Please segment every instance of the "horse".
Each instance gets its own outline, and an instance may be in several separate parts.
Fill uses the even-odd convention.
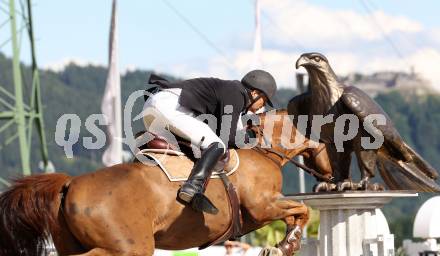
[[[198,212],[176,200],[176,193],[182,183],[169,181],[159,167],[135,162],[119,164],[82,175],[73,177],[60,173],[33,175],[16,180],[11,187],[0,196],[0,256],[13,255],[40,255],[44,250],[45,241],[51,238],[59,255],[93,256],[134,255],[153,255],[154,249],[177,250],[195,247],[214,241],[224,234],[231,222],[230,204],[221,180],[212,178],[207,187],[206,194],[218,208],[219,212],[215,215]],[[310,141],[306,139],[294,148],[286,148],[281,145],[281,140],[287,135],[283,131],[283,120],[275,120],[270,138],[262,132],[268,124],[268,113],[258,114],[260,124],[252,127],[256,134],[257,147],[250,149],[236,149],[240,159],[240,168],[229,177],[230,182],[234,185],[239,199],[241,227],[241,233],[246,234],[277,220],[283,220],[287,226],[286,236],[276,247],[262,253],[274,255],[291,255],[300,248],[301,233],[309,218],[309,212],[307,206],[299,202],[285,199],[281,193],[282,183],[281,168],[295,156],[304,155],[320,173],[331,174],[326,157],[317,157],[318,148],[311,147]],[[275,114],[284,118],[288,116],[287,110],[276,110]],[[289,126],[291,133],[287,137],[291,142],[296,132],[296,127]],[[268,140],[272,142],[271,148],[263,147]]]

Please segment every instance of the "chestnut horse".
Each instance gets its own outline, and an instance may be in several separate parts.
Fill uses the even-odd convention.
[[[224,234],[231,223],[230,206],[221,179],[212,179],[207,188],[206,194],[220,210],[216,216],[193,211],[191,207],[179,203],[176,199],[176,193],[182,183],[169,181],[164,173],[156,166],[148,166],[141,163],[127,163],[116,165],[79,176],[73,177],[58,173],[29,176],[15,181],[12,187],[0,196],[0,255],[40,255],[45,241],[51,237],[60,255],[79,255],[83,256],[108,255],[153,255],[155,248],[177,250],[200,246],[216,239]],[[282,180],[281,168],[293,157],[300,154],[311,157],[317,149],[311,148],[307,139],[295,148],[287,149],[281,146],[283,120],[276,120],[270,138],[272,145],[269,151],[264,149],[237,149],[240,159],[239,169],[229,177],[236,189],[240,202],[242,229],[243,234],[250,232],[276,220],[283,220],[287,225],[287,234],[276,250],[278,254],[290,255],[299,248],[299,236],[308,219],[308,208],[302,203],[283,199],[281,194]],[[325,154],[322,160],[315,156],[314,166],[322,173],[331,174]],[[265,125],[266,113],[259,115],[261,125],[257,128],[258,132]],[[296,130],[294,126],[290,126],[291,132],[289,140],[294,138]],[[276,115],[287,116],[287,110],[277,110]],[[260,147],[263,142],[262,136],[257,136]]]

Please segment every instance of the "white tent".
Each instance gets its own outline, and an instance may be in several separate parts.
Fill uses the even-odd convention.
[[[413,236],[421,238],[440,238],[440,196],[436,196],[431,198],[424,203],[419,210],[417,214],[414,222],[413,231]]]
[[[184,251],[176,252],[161,250],[155,250],[154,255],[155,256],[165,256],[184,255],[186,255],[182,253],[187,251],[188,255],[193,255],[189,252],[194,252],[194,255],[201,256],[224,256],[226,252],[224,246],[212,246],[208,248],[203,250],[197,250],[197,248],[185,250]],[[252,247],[246,252],[245,256],[258,256],[262,248],[260,247]],[[239,250],[238,248],[235,248],[234,251]],[[238,255],[242,254],[240,253],[241,254],[236,254]]]

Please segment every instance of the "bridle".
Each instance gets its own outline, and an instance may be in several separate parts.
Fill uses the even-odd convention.
[[[309,173],[311,175],[321,180],[328,182],[332,182],[333,178],[333,177],[329,178],[321,174],[312,168],[310,168],[301,163],[296,160],[289,157],[285,154],[281,152],[279,152],[271,148],[265,148],[261,147],[261,143],[257,143],[256,147],[251,148],[253,149],[260,152],[264,154],[269,152],[278,156],[283,160],[286,160],[294,164],[298,167]],[[258,137],[257,138],[258,141],[263,140],[265,144],[269,145],[269,140],[265,137],[264,132],[260,125],[254,125],[247,129],[250,129],[255,132],[255,133]]]
[[[261,98],[264,96],[258,95],[256,98],[252,99],[251,99],[249,104],[246,108],[244,112],[245,113],[247,113],[255,102],[256,102]]]

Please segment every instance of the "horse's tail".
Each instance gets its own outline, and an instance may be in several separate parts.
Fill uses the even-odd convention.
[[[0,256],[13,255],[30,255],[35,256],[45,254],[45,244],[50,235],[50,232],[58,229],[57,219],[57,215],[61,200],[61,192],[65,184],[69,182],[71,178],[64,174],[54,173],[52,174],[44,174],[25,177],[21,179],[15,180],[14,184],[6,191],[0,195]]]

